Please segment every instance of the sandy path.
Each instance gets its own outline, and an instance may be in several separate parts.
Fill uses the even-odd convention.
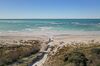
[[[42,48],[47,48],[48,49],[43,51],[43,49],[39,51],[42,51],[44,53],[45,52],[45,54],[43,55],[43,58],[38,61],[31,66],[43,66],[44,63],[44,64],[48,56],[48,53],[50,53],[51,50],[52,48],[51,47],[55,44],[53,44],[53,37],[51,35],[48,41],[49,42],[48,44],[47,47],[46,47],[42,45]],[[42,56],[42,55],[41,56]]]

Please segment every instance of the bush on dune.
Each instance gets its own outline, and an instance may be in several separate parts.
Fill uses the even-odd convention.
[[[84,65],[82,66],[87,66],[87,62],[88,60],[83,53],[79,52],[73,52],[69,54],[67,54],[68,56],[64,58],[66,59],[67,58],[69,60],[66,60],[67,62],[75,64],[73,65],[75,66],[79,66]]]
[[[14,45],[4,45],[6,46],[1,45],[0,52],[0,66],[2,66],[6,64],[11,64],[11,63],[16,61],[21,58],[28,56],[31,56],[29,55],[37,53],[40,49],[41,45],[40,47],[41,42],[38,40],[29,40],[31,41],[27,40],[29,41],[23,41],[24,43],[19,42],[22,44]]]
[[[64,46],[60,49],[58,49],[58,50],[54,55],[50,55],[50,56],[47,61],[44,65],[45,66],[99,66],[100,64],[100,43],[98,42],[96,42],[92,41],[94,42],[82,43],[74,43],[66,44],[66,46]]]

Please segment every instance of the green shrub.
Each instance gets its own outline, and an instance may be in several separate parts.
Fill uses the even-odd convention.
[[[75,65],[76,66],[80,66],[80,64],[84,66],[87,66],[87,62],[88,60],[83,53],[79,52],[74,52],[70,53],[67,57],[68,58],[67,61],[71,63],[74,63]],[[66,58],[65,57],[65,59],[66,59]]]
[[[93,48],[91,51],[96,54],[100,54],[100,48]]]

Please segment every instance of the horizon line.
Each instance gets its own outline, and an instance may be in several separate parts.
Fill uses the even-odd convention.
[[[100,19],[100,18],[0,18],[0,20],[7,19]]]

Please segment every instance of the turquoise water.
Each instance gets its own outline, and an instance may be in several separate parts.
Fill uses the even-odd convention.
[[[0,32],[4,31],[2,32],[17,31],[38,31],[39,30],[40,31],[45,30],[49,30],[62,31],[66,31],[70,30],[75,31],[100,31],[100,19],[7,19],[9,20],[5,19],[1,19],[3,20],[0,20]]]

